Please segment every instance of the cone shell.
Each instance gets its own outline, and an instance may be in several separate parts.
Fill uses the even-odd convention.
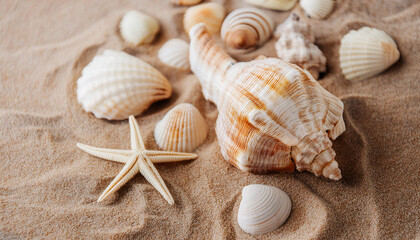
[[[203,0],[171,0],[171,3],[179,6],[188,6],[197,4],[201,2]]]
[[[252,185],[249,185],[243,188],[241,201],[238,212],[238,223],[242,230],[251,234],[261,234],[273,231],[282,225],[286,221],[290,214],[292,206],[291,198],[283,191],[275,187],[257,184]]]
[[[159,49],[158,56],[159,60],[169,66],[180,69],[184,70],[188,70],[190,69],[189,58],[189,45],[186,41],[179,39],[172,39],[168,41]]]
[[[341,173],[337,163],[334,159],[335,153],[331,147],[332,143],[329,137],[334,138],[338,136],[345,130],[343,118],[343,103],[336,97],[327,91],[306,71],[293,64],[288,63],[276,58],[259,58],[250,62],[237,62],[228,55],[218,46],[214,42],[203,24],[198,24],[190,30],[190,62],[192,71],[200,81],[205,98],[213,102],[217,105],[219,112],[216,124],[216,132],[223,157],[232,164],[244,171],[257,172],[269,172],[273,171],[288,172],[294,171],[295,166],[300,171],[310,171],[317,175],[322,175],[328,178],[336,180],[341,179]]]
[[[192,105],[187,103],[183,103],[176,106],[168,112],[160,122],[159,121],[155,128],[154,135],[156,141],[160,148],[168,151],[189,152],[193,151],[198,146],[202,144],[206,138],[208,133],[208,126],[206,121],[197,109]]]
[[[305,12],[310,18],[321,19],[322,19],[326,17],[330,14],[334,7],[334,0],[300,0],[300,5]]]
[[[281,10],[285,11],[289,10],[296,4],[297,0],[246,0],[246,2],[254,5],[257,6],[269,9],[276,10]]]
[[[124,15],[120,23],[120,32],[125,41],[129,43],[134,45],[145,44],[151,43],[154,39],[156,34],[158,33],[160,29],[159,22],[150,16],[135,10],[131,10]]]
[[[200,22],[205,24],[207,28],[210,33],[215,33],[219,32],[222,23],[225,16],[225,10],[222,5],[217,3],[211,2],[209,3],[202,4],[192,7],[188,8],[184,16],[184,30],[188,33],[193,26]]]
[[[82,75],[77,81],[77,99],[85,111],[91,112],[98,118],[105,118],[111,120],[117,120],[126,119],[131,115],[137,115],[141,113],[153,103],[159,100],[169,98],[171,94],[171,86],[167,79],[157,70],[145,62],[135,57],[120,51],[105,50],[103,54],[94,57],[92,61],[83,69]]]
[[[399,59],[400,54],[394,40],[384,32],[374,28],[364,27],[358,30],[352,30],[343,37],[341,41],[341,46],[339,51],[340,55],[340,65],[343,73],[347,79],[353,81],[366,79],[383,71],[393,64]]]
[[[258,9],[254,8],[242,8],[233,11],[227,16],[222,25],[221,30],[221,36],[222,40],[226,43],[226,45],[233,49],[239,49],[247,51],[254,50],[257,46],[261,45],[270,38],[273,31],[274,25],[273,20],[262,11]]]

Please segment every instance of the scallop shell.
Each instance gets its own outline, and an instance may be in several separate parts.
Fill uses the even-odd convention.
[[[353,81],[366,79],[383,71],[395,63],[399,59],[400,55],[395,41],[383,31],[374,28],[364,27],[358,30],[352,30],[343,37],[341,41],[341,46],[339,51],[340,55],[340,63],[342,71],[346,78]]]
[[[176,5],[183,6],[188,6],[197,4],[201,2],[203,0],[171,0],[171,3]]]
[[[310,18],[321,19],[322,19],[326,17],[330,14],[334,7],[334,0],[300,0],[300,5],[305,12]]]
[[[215,33],[219,32],[222,23],[225,16],[225,10],[223,6],[217,3],[212,2],[203,4],[188,8],[184,16],[184,30],[188,33],[191,28],[196,24],[201,22],[205,24],[208,29],[209,33]]]
[[[169,66],[180,69],[184,70],[188,70],[190,69],[189,58],[189,45],[186,41],[179,39],[172,39],[168,41],[160,48],[158,52],[158,56],[159,60]]]
[[[290,172],[294,171],[295,166],[300,171],[304,170],[336,180],[341,179],[341,173],[337,163],[334,159],[335,155],[330,138],[335,139],[345,130],[343,119],[343,103],[336,97],[327,91],[306,71],[295,65],[276,58],[259,58],[250,62],[238,62],[233,59],[218,46],[214,42],[203,24],[198,24],[190,30],[190,62],[192,70],[199,80],[205,98],[215,103],[219,111],[216,126],[216,132],[223,157],[232,164],[244,171],[257,172],[269,172],[273,171]]]
[[[160,29],[159,22],[152,17],[148,15],[135,10],[131,10],[124,15],[120,23],[120,32],[125,41],[131,44],[135,45],[151,43],[154,39],[156,34],[158,33]]]
[[[296,64],[309,71],[314,78],[318,80],[319,72],[324,72],[326,69],[326,58],[317,46],[314,44],[315,38],[310,26],[305,21],[300,21],[298,16],[295,14],[291,14],[289,18],[282,24],[277,27],[275,34],[279,38],[275,45],[278,57],[288,62]]]
[[[275,187],[257,184],[249,185],[243,188],[242,194],[242,198],[238,212],[238,223],[242,230],[251,234],[261,234],[274,231],[284,223],[290,215],[292,204],[291,200],[287,193]]]
[[[117,120],[126,119],[131,115],[137,115],[141,113],[153,103],[159,100],[169,98],[171,94],[171,86],[167,79],[157,70],[145,62],[135,57],[120,51],[106,50],[101,55],[95,56],[91,62],[83,69],[82,75],[77,81],[77,99],[85,111],[91,112],[98,118],[105,118],[109,120]]]
[[[161,148],[168,151],[189,152],[193,151],[198,146],[203,143],[207,136],[208,132],[208,126],[206,121],[197,109],[193,105],[186,103],[182,103],[171,109],[155,127],[154,136],[157,143]]]
[[[261,45],[270,38],[274,28],[274,21],[262,11],[258,9],[254,8],[242,8],[233,11],[227,16],[222,25],[221,30],[221,36],[222,40],[226,43],[226,45],[233,49],[239,49],[247,51],[254,50],[257,46]]]
[[[274,10],[281,10],[285,11],[289,10],[296,4],[297,0],[246,0],[246,2],[257,6]]]

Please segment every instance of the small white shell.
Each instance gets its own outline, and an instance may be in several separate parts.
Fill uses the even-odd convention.
[[[195,25],[201,22],[205,24],[207,28],[210,33],[215,33],[219,32],[222,23],[225,16],[225,10],[223,6],[217,3],[211,2],[209,3],[202,4],[192,7],[188,8],[184,16],[184,28],[187,33],[189,33],[189,30]]]
[[[290,214],[292,205],[290,197],[283,191],[275,187],[258,184],[252,184],[243,188],[242,194],[242,198],[238,212],[238,225],[246,232],[252,234],[260,234],[273,231],[283,224]]]
[[[257,6],[274,10],[281,10],[285,11],[289,10],[294,6],[297,1],[298,0],[246,0],[246,2]]]
[[[154,135],[156,142],[159,146],[161,148],[168,151],[191,152],[198,146],[203,143],[207,136],[208,132],[208,126],[206,121],[198,110],[192,105],[188,103],[183,103],[177,105],[168,112],[160,122],[158,122],[155,128]]]
[[[124,15],[120,23],[120,32],[125,41],[131,44],[135,45],[151,43],[154,39],[156,34],[158,33],[160,29],[159,22],[150,16],[135,10],[131,10]]]
[[[339,51],[340,55],[340,65],[343,73],[348,80],[362,80],[375,75],[383,71],[393,64],[399,59],[400,54],[394,40],[383,31],[374,28],[364,27],[358,30],[352,30],[343,37],[341,41],[341,46]]]
[[[310,18],[321,19],[325,18],[326,17],[330,14],[333,9],[334,5],[334,0],[300,0],[300,5],[302,8]]]
[[[197,4],[201,2],[203,0],[171,0],[171,3],[179,6],[188,6]]]
[[[141,113],[156,101],[170,97],[172,89],[170,84],[166,78],[157,70],[145,62],[135,57],[120,51],[107,50],[101,55],[95,56],[91,62],[83,69],[82,75],[77,81],[77,99],[85,111],[91,112],[98,118],[105,118],[111,120],[117,120],[126,119],[131,115],[137,115]]]
[[[186,41],[179,39],[172,39],[168,41],[159,49],[158,53],[158,57],[160,61],[172,67],[184,70],[188,70],[190,69],[189,58],[189,45]]]

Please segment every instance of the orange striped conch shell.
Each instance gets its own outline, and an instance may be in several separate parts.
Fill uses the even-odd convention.
[[[216,45],[203,24],[197,24],[190,30],[190,62],[193,73],[197,76],[201,84],[204,97],[217,105],[219,113],[216,125],[216,132],[223,157],[233,165],[244,171],[257,172],[261,173],[274,171],[287,172],[293,172],[295,168],[300,171],[311,171],[317,176],[322,175],[327,178],[337,180],[341,179],[341,172],[335,159],[335,155],[330,138],[335,140],[345,129],[343,118],[343,103],[336,97],[327,91],[306,71],[297,66],[275,58],[262,58],[248,62],[237,62]]]

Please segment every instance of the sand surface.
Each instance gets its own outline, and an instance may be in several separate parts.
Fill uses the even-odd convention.
[[[345,106],[344,118],[347,129],[333,144],[344,179],[336,182],[316,177],[310,173],[256,175],[242,172],[227,163],[220,154],[214,128],[218,112],[215,106],[204,99],[199,82],[192,73],[176,71],[158,61],[157,52],[161,45],[171,38],[189,39],[182,29],[182,17],[187,7],[173,7],[166,1],[86,1],[82,0],[64,1],[0,1],[0,175],[0,239],[13,239],[52,238],[57,239],[79,238],[194,239],[413,239],[419,237],[420,87],[420,2],[416,0],[391,1],[387,0],[364,1],[338,0],[336,10],[324,21],[306,19],[315,30],[317,44],[327,57],[328,74],[322,75],[321,84],[343,101]],[[170,81],[175,91],[171,99],[154,104],[137,119],[147,147],[151,149],[158,149],[153,137],[153,128],[166,112],[178,103],[189,102],[196,106],[204,115],[210,126],[208,140],[195,151],[200,157],[192,162],[156,165],[177,203],[171,207],[141,175],[137,175],[104,204],[95,201],[124,165],[95,158],[76,148],[76,141],[99,147],[130,149],[128,121],[113,121],[101,120],[83,111],[76,98],[76,81],[85,65],[105,49],[123,50],[144,60],[159,69]],[[364,26],[372,26],[383,30],[395,39],[401,53],[401,60],[380,75],[353,84],[344,79],[339,68],[338,55],[340,40],[348,31]],[[289,194],[293,203],[292,213],[284,226],[268,234],[254,236],[244,233],[239,227],[236,219],[243,186],[254,183],[267,184],[281,188]],[[131,47],[122,41],[118,29],[119,21],[126,10],[138,9],[158,18],[163,30],[151,46]],[[246,61],[262,54],[275,57],[273,39],[257,51],[234,57]],[[248,5],[242,1],[216,1],[223,3],[228,11]],[[279,24],[291,13],[265,10]],[[298,5],[292,11],[302,14]]]

